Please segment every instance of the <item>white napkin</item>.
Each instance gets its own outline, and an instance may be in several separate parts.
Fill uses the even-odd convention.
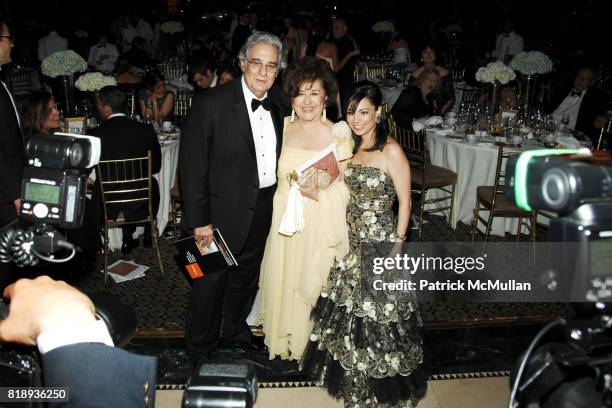
[[[579,142],[572,136],[556,136],[555,139],[559,144],[559,147],[563,148],[572,149],[577,149],[581,148],[581,146]]]
[[[428,127],[439,125],[443,123],[443,121],[442,117],[438,116],[430,116],[432,117],[427,117],[416,119],[413,120],[412,126],[414,131],[418,132]]]
[[[292,236],[297,232],[303,231],[304,227],[304,200],[299,188],[297,181],[290,189],[287,200],[287,205],[280,224],[278,232],[283,235]]]

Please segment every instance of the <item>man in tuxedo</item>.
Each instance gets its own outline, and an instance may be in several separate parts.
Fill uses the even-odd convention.
[[[75,407],[154,407],[156,376],[156,357],[136,355],[114,347],[113,341],[104,322],[96,319],[94,305],[87,296],[64,282],[53,280],[45,275],[32,280],[23,278],[5,289],[4,295],[10,302],[10,311],[4,320],[0,320],[0,340],[33,346],[37,345],[42,357],[44,387],[68,387],[69,401],[65,403],[50,403],[49,406]]]
[[[280,67],[282,44],[277,37],[268,33],[259,32],[249,37],[239,53],[240,64],[243,76],[239,79],[196,96],[182,130],[179,161],[186,227],[194,229],[194,238],[208,245],[213,239],[213,228],[218,228],[239,263],[236,268],[207,275],[194,281],[186,315],[186,333],[187,351],[193,362],[205,358],[218,346],[222,310],[224,315],[223,337],[228,343],[263,352],[264,344],[253,337],[246,322],[258,288],[259,270],[271,221],[273,196],[276,188],[276,167],[281,145],[282,123],[277,88],[272,88]]]
[[[15,102],[5,83],[0,80],[0,175],[0,229],[17,218],[20,205],[22,172],[26,161],[19,116]],[[0,68],[11,62],[11,51],[13,47],[13,43],[7,19],[0,15]],[[12,265],[0,263],[0,290],[13,279],[12,274],[14,269]]]
[[[126,117],[125,112],[127,98],[125,93],[115,86],[108,86],[101,89],[96,96],[96,105],[100,116],[104,121],[101,125],[91,130],[89,134],[101,138],[101,153],[100,160],[114,160],[144,157],[151,151],[151,160],[152,174],[159,173],[161,166],[161,151],[157,136],[152,126],[134,121]],[[107,215],[114,220],[120,211],[124,212],[127,221],[145,218],[148,204],[144,202],[135,202],[122,205],[111,205],[113,212]],[[127,225],[123,228],[123,242],[121,250],[124,255],[128,255],[138,243],[132,237],[136,225]],[[159,188],[156,179],[153,179],[152,187],[154,217],[157,212],[159,204]],[[145,240],[150,234],[148,223],[145,227]],[[126,189],[139,188],[135,185],[121,186]],[[99,193],[99,189],[95,188],[96,193]],[[124,199],[130,199],[127,195]]]
[[[524,38],[515,32],[514,31],[514,23],[510,20],[505,20],[503,27],[503,32],[496,37],[496,47],[494,51],[495,56],[498,62],[502,62],[508,64],[512,59],[515,56],[523,51],[524,43]]]
[[[553,116],[556,122],[560,124],[564,117],[569,120],[568,128],[581,132],[588,136],[596,143],[601,128],[606,124],[607,120],[604,115],[606,111],[610,109],[610,102],[605,92],[597,88],[593,87],[594,73],[591,68],[582,68],[577,73],[571,90],[565,89],[558,93],[551,101],[548,110]]]
[[[342,106],[344,106],[346,97],[353,84],[353,73],[356,62],[356,57],[360,52],[355,40],[348,31],[347,21],[341,18],[336,18],[332,24],[332,34],[335,40],[337,47],[337,53],[338,61],[341,61],[350,55],[349,59],[341,69],[336,74],[338,82]]]

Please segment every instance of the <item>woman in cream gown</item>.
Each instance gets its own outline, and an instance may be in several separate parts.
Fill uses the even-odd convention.
[[[283,136],[283,145],[277,168],[278,187],[274,199],[272,226],[267,241],[261,268],[260,283],[261,302],[259,311],[270,359],[279,356],[283,359],[299,360],[306,345],[312,328],[310,313],[325,283],[334,259],[340,259],[348,250],[348,239],[345,212],[349,194],[342,180],[336,180],[324,190],[304,189],[294,192],[303,203],[303,230],[287,229],[283,218],[286,212],[292,183],[288,176],[298,166],[332,144],[332,123],[326,119],[324,111],[327,101],[334,101],[337,87],[333,74],[325,62],[308,56],[289,67],[285,76],[283,90],[292,102],[293,111],[291,118],[286,118]],[[278,232],[283,223],[283,233]]]

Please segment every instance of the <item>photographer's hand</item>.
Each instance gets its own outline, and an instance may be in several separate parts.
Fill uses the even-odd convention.
[[[10,310],[7,318],[0,322],[0,341],[14,342],[29,345],[35,345],[40,334],[45,331],[66,326],[85,326],[95,323],[95,307],[87,296],[73,287],[61,281],[55,281],[44,275],[33,280],[27,279],[21,279],[4,290],[4,297],[10,301]]]
[[[14,204],[17,214],[18,217],[20,213],[21,203],[21,199],[19,198],[14,200]]]

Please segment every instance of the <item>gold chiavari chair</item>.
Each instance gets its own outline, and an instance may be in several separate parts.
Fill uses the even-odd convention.
[[[603,146],[604,141],[607,141],[608,145],[608,149],[610,149],[610,145],[612,142],[612,120],[608,120],[605,126],[601,128],[600,134],[598,138],[597,143],[595,147],[596,150],[600,150]]]
[[[478,229],[478,222],[480,222],[485,226],[484,241],[484,246],[490,236],[494,217],[505,217],[518,218],[517,237],[518,242],[522,226],[526,226],[529,230],[532,241],[536,241],[536,211],[527,211],[520,208],[512,201],[505,198],[504,188],[506,175],[505,164],[508,159],[513,156],[519,154],[519,152],[509,152],[500,145],[497,159],[495,180],[493,186],[477,186],[477,199],[475,207],[473,211],[472,226],[472,242]],[[489,212],[487,219],[483,218],[480,214],[480,210]],[[528,218],[529,224],[522,220]]]
[[[424,213],[437,213],[445,210],[449,210],[449,225],[451,224],[454,216],[454,209],[455,193],[457,181],[457,174],[450,170],[437,166],[431,164],[428,157],[426,138],[426,131],[416,132],[412,130],[395,126],[395,131],[397,140],[404,150],[410,162],[411,173],[412,193],[420,195],[420,204],[419,213],[421,220],[419,224],[418,235],[420,239]],[[448,194],[438,198],[426,199],[427,192],[431,189],[438,189],[443,191]],[[425,211],[425,206],[449,200],[451,200],[447,206],[439,207]]]
[[[152,177],[151,152],[149,151],[146,157],[128,159],[100,161],[97,166],[96,173],[100,181],[100,187],[104,216],[104,224],[103,229],[104,237],[104,279],[106,284],[108,279],[108,245],[109,241],[108,230],[112,228],[117,228],[124,225],[149,223],[151,228],[151,237],[154,249],[156,253],[161,273],[165,272],[159,249],[156,219],[152,206]],[[122,211],[116,211],[125,206],[138,203],[146,204],[147,216],[138,220],[127,221]],[[117,214],[116,219],[110,219],[113,214]]]
[[[395,122],[392,117],[391,110],[388,103],[384,103],[382,106],[382,112],[384,119],[386,122],[388,129],[389,132],[391,136],[397,139],[396,131],[395,126]]]
[[[366,78],[370,80],[371,79],[384,79],[386,74],[386,73],[390,67],[388,64],[380,65],[382,64],[370,64],[366,66]]]
[[[453,82],[457,83],[458,82],[462,82],[464,79],[465,73],[465,69],[461,69],[463,70],[454,70],[452,73]]]

